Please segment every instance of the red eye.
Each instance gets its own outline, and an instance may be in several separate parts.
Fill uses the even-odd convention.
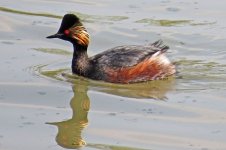
[[[70,31],[69,30],[65,30],[64,33],[65,35],[69,35],[70,33]]]

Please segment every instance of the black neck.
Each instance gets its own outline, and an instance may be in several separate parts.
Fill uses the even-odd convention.
[[[87,46],[83,46],[78,44],[73,44],[74,48],[74,50],[72,62],[72,72],[77,74],[80,75],[86,76],[87,72],[88,74],[89,69],[89,65],[90,65],[87,53]]]
[[[82,54],[84,54],[88,56],[87,53],[87,49],[88,47],[87,46],[83,46],[78,44],[73,44],[74,50],[73,58],[74,57],[78,57]]]

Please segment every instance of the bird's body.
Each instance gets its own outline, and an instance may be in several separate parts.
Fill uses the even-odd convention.
[[[64,40],[70,41],[74,46],[74,50],[72,62],[72,72],[79,75],[92,79],[97,80],[102,80],[107,82],[118,83],[130,83],[141,82],[151,80],[163,79],[175,73],[175,67],[166,57],[164,53],[170,48],[164,45],[161,40],[157,41],[154,43],[146,46],[138,45],[119,46],[108,50],[96,55],[92,57],[88,57],[87,52],[89,41],[89,35],[86,30],[82,25],[77,16],[70,14],[64,16],[60,29],[57,34],[47,37],[50,38],[60,38]]]

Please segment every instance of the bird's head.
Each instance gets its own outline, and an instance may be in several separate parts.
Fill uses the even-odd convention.
[[[64,40],[69,41],[74,44],[77,44],[83,46],[88,46],[89,42],[89,35],[87,31],[83,25],[80,21],[80,20],[76,15],[72,14],[67,14],[63,17],[61,25],[57,33],[49,36],[46,38],[58,38]]]

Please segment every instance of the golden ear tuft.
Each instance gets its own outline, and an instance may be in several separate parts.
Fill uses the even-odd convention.
[[[78,43],[79,44],[84,46],[88,46],[89,44],[89,35],[86,29],[82,26],[78,26],[74,27],[70,29],[72,34],[72,38],[76,39]]]

